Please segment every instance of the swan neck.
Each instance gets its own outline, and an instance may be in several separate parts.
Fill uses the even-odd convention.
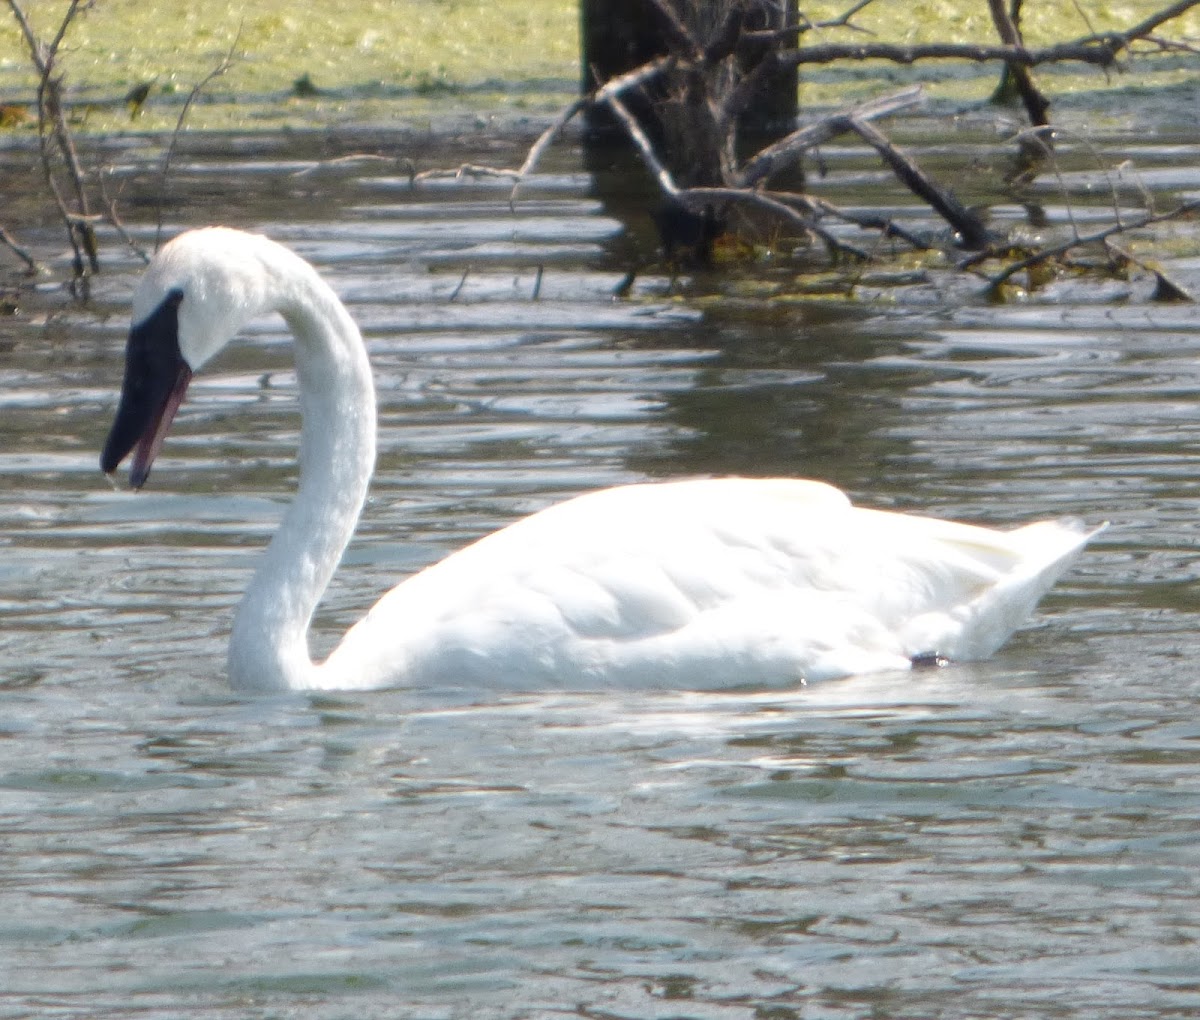
[[[299,486],[236,612],[229,647],[229,674],[234,686],[257,689],[308,689],[331,685],[308,653],[308,629],[314,612],[355,529],[365,499],[375,460],[375,395],[370,367],[359,330],[338,298],[307,263],[281,249],[280,263],[267,266],[278,301],[275,306],[293,333],[302,420],[298,461]]]

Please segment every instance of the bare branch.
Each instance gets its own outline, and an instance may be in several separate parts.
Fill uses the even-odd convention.
[[[107,168],[98,175],[101,197],[105,210],[107,220],[125,243],[128,249],[146,264],[150,263],[150,256],[133,238],[128,232],[117,211],[116,198],[109,193],[106,183],[107,176],[111,173],[111,168]]]
[[[994,61],[1032,66],[1044,63],[1075,61],[1109,67],[1115,62],[1117,54],[1128,45],[1124,37],[1119,36],[1080,43],[1069,43],[1035,49],[1002,45],[985,45],[950,43],[935,43],[903,46],[884,43],[833,43],[804,47],[779,55],[780,66],[831,63],[842,60],[850,61],[883,60],[906,65],[929,59],[953,59],[980,63]]]
[[[1147,37],[1159,26],[1180,16],[1200,4],[1200,0],[1177,0],[1177,2],[1155,13],[1140,23],[1119,34],[1127,40],[1137,39]],[[1101,35],[1090,37],[1102,41],[1106,36]]]
[[[1089,235],[1075,237],[1061,244],[1041,250],[1008,266],[1004,270],[988,279],[988,291],[993,292],[1019,272],[1043,262],[1057,258],[1076,247],[1105,242],[1110,238],[1121,233],[1142,228],[1153,224],[1181,218],[1200,212],[1200,200],[1186,203],[1169,212],[1158,214],[1148,214],[1135,221],[1115,224]],[[973,257],[966,264],[977,262],[979,257]]]
[[[768,179],[782,169],[795,163],[804,152],[852,129],[849,121],[856,119],[863,122],[900,111],[921,101],[924,97],[924,90],[920,85],[858,105],[846,113],[833,115],[800,129],[762,150],[744,165],[737,178],[738,186],[750,187]]]
[[[40,272],[41,267],[29,252],[20,245],[4,227],[0,226],[0,242],[12,252],[25,264],[27,274],[34,275]]]
[[[764,209],[805,232],[809,232],[820,238],[830,250],[867,262],[870,258],[870,253],[838,239],[819,225],[814,218],[806,216],[786,202],[769,193],[736,188],[694,188],[676,192],[676,197],[690,206],[698,205],[715,200],[747,203]]]
[[[649,0],[659,17],[665,33],[669,48],[682,52],[690,60],[699,61],[703,60],[703,51],[697,40],[691,34],[670,3],[665,0]]]
[[[187,116],[193,103],[203,90],[213,81],[227,72],[233,66],[243,27],[239,25],[238,31],[229,49],[218,64],[191,89],[182,107],[164,156],[160,174],[160,182],[156,215],[157,220],[154,245],[154,251],[160,247],[163,228],[163,214],[165,205],[166,185],[171,163]]]
[[[412,174],[410,178],[410,183],[415,185],[429,180],[442,179],[449,179],[460,180],[466,177],[519,179],[519,172],[511,169],[499,168],[476,164],[463,164],[458,167],[449,169],[441,168],[432,169]]]
[[[969,249],[977,249],[986,246],[988,236],[986,227],[977,215],[965,207],[948,191],[939,187],[910,159],[870,124],[850,117],[851,128],[880,154],[891,167],[896,175],[907,187],[924,200],[958,232],[963,246]]]
[[[1029,67],[1009,62],[1006,66],[1007,75],[1020,97],[1032,124],[1039,127],[1048,125],[1047,117],[1049,102],[1035,84]],[[1011,46],[1023,46],[1023,40],[1015,19],[1019,4],[1014,4],[1014,13],[1010,14],[1004,0],[987,0],[993,21],[1002,42]],[[1045,144],[1050,144],[1047,138]]]
[[[611,79],[595,92],[591,98],[594,103],[604,103],[610,95],[619,95],[625,91],[654,79],[663,74],[677,64],[677,59],[669,54],[650,61],[630,71]]]
[[[680,192],[670,173],[655,153],[653,145],[635,118],[619,99],[615,92],[605,97],[605,102],[622,123],[646,164],[647,168],[655,178],[661,190],[669,196],[678,196]]]
[[[922,59],[955,59],[976,62],[1001,61],[1011,65],[1031,66],[1056,62],[1079,62],[1108,66],[1114,63],[1118,54],[1129,49],[1134,42],[1147,39],[1157,27],[1180,16],[1200,4],[1200,0],[1179,0],[1123,32],[1093,34],[1068,43],[1033,49],[1011,43],[999,46],[941,43],[901,46],[880,43],[840,44],[833,43],[801,48],[778,56],[784,67],[812,63],[828,63],[840,60],[859,60],[879,59],[908,65]]]
[[[527,175],[533,171],[545,150],[561,133],[568,123],[587,106],[588,100],[580,98],[564,109],[555,120],[539,137],[529,151],[524,162],[519,170],[510,195],[509,204],[510,210],[514,210],[519,189]]]
[[[20,28],[39,78],[37,94],[39,156],[44,180],[64,223],[73,252],[74,286],[80,286],[82,296],[86,296],[88,274],[98,271],[97,243],[91,220],[85,177],[77,155],[62,103],[62,78],[55,76],[57,53],[75,17],[91,8],[94,0],[71,0],[51,42],[47,45],[38,38],[18,0],[8,0],[8,5]],[[74,191],[76,208],[72,209],[63,195],[55,170],[55,152],[63,163]]]

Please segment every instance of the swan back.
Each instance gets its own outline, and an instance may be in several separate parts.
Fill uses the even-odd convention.
[[[879,670],[908,669],[914,658],[929,654],[964,661],[987,657],[1002,644],[1094,534],[1068,522],[1046,522],[1009,532],[854,506],[842,492],[821,483],[803,480],[726,478],[624,486],[595,492],[549,507],[448,557],[391,590],[347,635],[328,661],[329,676],[353,676],[366,688],[394,683],[473,684],[496,687],[637,685],[694,689],[742,684],[783,685]]]

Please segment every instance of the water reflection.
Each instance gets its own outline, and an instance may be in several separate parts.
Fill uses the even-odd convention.
[[[825,476],[878,503],[1006,524],[1052,513],[1112,518],[1113,528],[1002,655],[987,663],[763,693],[543,693],[495,698],[453,690],[240,700],[221,676],[229,612],[294,483],[295,385],[282,325],[267,321],[200,380],[145,493],[111,491],[94,468],[114,400],[135,261],[115,255],[91,309],[62,311],[45,298],[0,325],[0,770],[2,1014],[95,1016],[545,1016],[914,1017],[949,1015],[1121,1018],[1195,1011],[1196,828],[1200,815],[1194,586],[1196,328],[1192,308],[1068,304],[1045,309],[708,300],[648,274],[631,300],[613,300],[631,246],[565,152],[529,188],[529,222],[494,184],[409,193],[387,168],[314,166],[303,142],[288,140],[235,157],[192,153],[178,180],[174,220],[235,222],[281,236],[319,263],[364,326],[381,388],[381,465],[363,526],[317,624],[323,648],[395,578],[557,496],[649,475],[780,472]]]

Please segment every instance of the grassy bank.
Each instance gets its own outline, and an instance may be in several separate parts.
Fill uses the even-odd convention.
[[[574,0],[315,0],[302,4],[281,4],[274,0],[103,0],[72,27],[62,59],[73,98],[92,103],[88,126],[98,129],[130,124],[123,97],[141,83],[151,83],[149,98],[138,117],[139,131],[172,127],[184,96],[232,51],[235,55],[230,70],[206,90],[206,98],[189,116],[194,128],[236,128],[345,119],[370,120],[391,101],[402,100],[416,116],[464,104],[483,110],[556,104],[577,86],[579,61],[578,14]],[[0,19],[0,103],[29,100],[36,83],[15,24],[5,9]],[[43,37],[53,35],[65,3],[25,0],[30,16]]]
[[[84,131],[157,130],[172,128],[185,95],[232,50],[236,56],[228,73],[211,85],[188,119],[192,128],[242,129],[355,122],[416,121],[462,112],[543,114],[561,104],[577,87],[579,59],[578,1],[572,0],[310,0],[305,4],[279,4],[277,0],[102,0],[72,27],[62,59],[72,99],[81,104]],[[828,39],[876,39],[893,42],[988,41],[995,37],[984,4],[976,0],[877,0],[854,20],[872,36],[835,29],[821,34]],[[995,82],[995,69],[929,62],[916,69],[854,65],[804,69],[804,103],[820,106],[879,90],[879,80],[930,80],[935,95],[966,99],[982,98]],[[1156,0],[1084,2],[1029,4],[1023,25],[1033,46],[1127,26],[1161,6]],[[29,103],[36,83],[17,26],[6,9],[0,12],[0,104]],[[1055,72],[1052,92],[1106,88],[1134,80],[1154,86],[1196,78],[1182,59],[1169,67],[1136,67],[1139,77],[1110,79],[1097,69],[1072,66]],[[66,6],[63,0],[24,0],[40,34],[51,37]],[[131,89],[149,83],[149,97],[133,125],[123,99]],[[813,20],[840,13],[848,2],[801,3]],[[1171,26],[1170,34],[1200,37],[1200,11]]]

